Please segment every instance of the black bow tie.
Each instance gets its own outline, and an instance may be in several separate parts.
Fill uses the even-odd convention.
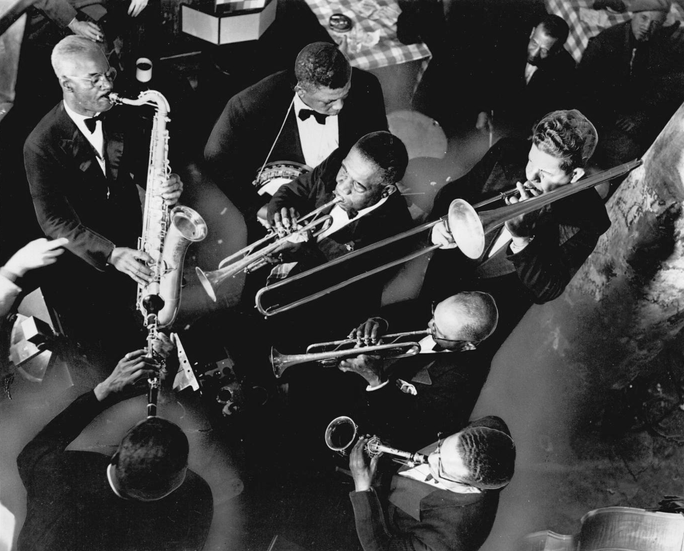
[[[317,112],[310,109],[301,109],[298,114],[298,116],[302,121],[306,121],[309,117],[313,116],[318,124],[324,125],[328,115],[322,114]]]
[[[91,134],[95,132],[96,126],[97,121],[101,121],[103,118],[101,114],[100,115],[93,117],[84,119],[84,123],[85,123],[87,129],[89,130]]]

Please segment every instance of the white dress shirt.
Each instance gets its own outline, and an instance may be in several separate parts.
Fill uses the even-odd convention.
[[[97,120],[95,130],[92,134],[85,124],[85,119],[92,118],[78,114],[74,111],[64,102],[64,107],[66,112],[89,142],[93,147],[96,153],[96,157],[103,173],[106,175],[106,167],[104,157],[104,147],[103,124],[101,120]]]
[[[295,93],[294,102],[294,108],[300,139],[302,150],[306,164],[314,169],[317,166],[331,154],[339,145],[339,133],[338,116],[327,116],[325,120],[325,124],[319,124],[312,115],[306,121],[302,121],[299,117],[300,110],[309,108]]]

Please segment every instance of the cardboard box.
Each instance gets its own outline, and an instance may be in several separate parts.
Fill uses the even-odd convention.
[[[182,31],[188,34],[218,45],[256,40],[261,37],[275,19],[277,4],[277,0],[269,0],[263,9],[235,10],[224,12],[225,9],[230,7],[231,3],[224,4],[220,6],[212,4],[212,8],[190,6],[186,4],[181,4]]]

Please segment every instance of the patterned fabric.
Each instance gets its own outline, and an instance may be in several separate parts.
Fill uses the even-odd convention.
[[[591,38],[597,35],[606,28],[626,21],[631,19],[632,14],[627,12],[623,13],[617,13],[606,10],[592,10],[593,0],[545,0],[546,7],[548,12],[562,17],[568,24],[570,28],[569,36],[565,46],[575,60],[579,62]],[[684,21],[684,12],[679,5],[674,4],[665,25],[672,24],[675,20]]]
[[[429,62],[431,53],[427,46],[421,42],[415,44],[405,45],[398,40],[396,30],[396,22],[401,11],[395,0],[305,0],[320,22],[345,52],[349,58],[352,66],[367,70],[387,66],[400,64],[420,59],[424,60],[421,70],[421,77]],[[352,31],[344,33],[338,33],[329,30],[328,23],[330,16],[334,13],[341,13],[349,17],[353,23]]]

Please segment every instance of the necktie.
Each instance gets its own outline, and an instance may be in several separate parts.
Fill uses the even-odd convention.
[[[102,119],[102,115],[100,115],[93,117],[84,119],[85,124],[87,129],[89,130],[91,134],[95,132],[96,126],[97,121],[101,121]]]
[[[302,121],[306,121],[309,117],[313,116],[318,124],[324,125],[326,121],[327,115],[319,113],[310,109],[301,109],[298,114],[298,116]]]

